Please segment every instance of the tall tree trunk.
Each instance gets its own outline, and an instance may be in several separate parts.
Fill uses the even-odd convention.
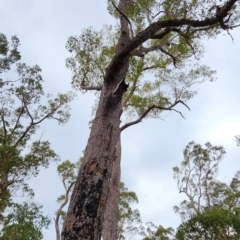
[[[111,93],[115,88],[109,88],[102,91],[100,102],[92,128],[86,149],[84,157],[74,189],[65,222],[63,227],[62,236],[62,240],[75,240],[79,239],[90,240],[100,240],[103,220],[103,214],[105,210],[109,189],[110,180],[112,173],[113,162],[114,162],[116,148],[115,147],[120,136],[119,126],[120,122],[119,118],[121,110],[121,98],[111,96]]]
[[[108,198],[104,215],[103,234],[103,240],[116,240],[117,238],[117,230],[118,222],[117,218],[118,204],[119,198],[120,184],[121,170],[120,166],[121,158],[121,141],[120,138],[117,142],[115,155],[115,159],[113,163],[113,168],[111,180],[110,185],[110,190]]]
[[[112,174],[113,163],[116,155],[116,147],[117,143],[120,139],[120,118],[122,111],[121,103],[123,94],[127,90],[127,86],[124,81],[129,67],[129,54],[117,64],[119,58],[118,55],[125,47],[129,42],[129,33],[128,22],[124,16],[120,15],[121,32],[116,49],[116,54],[106,71],[100,98],[98,106],[83,159],[71,198],[66,218],[63,226],[62,235],[62,240],[100,240],[101,238],[103,221],[104,217]],[[118,7],[122,13],[125,13],[128,0],[120,0]]]

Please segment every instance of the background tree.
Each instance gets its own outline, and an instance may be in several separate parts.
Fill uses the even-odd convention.
[[[95,90],[100,91],[99,101],[85,153],[72,196],[62,233],[63,239],[100,239],[102,231],[104,215],[111,183],[114,159],[116,158],[116,146],[120,139],[120,132],[128,127],[138,123],[146,117],[158,117],[163,110],[179,111],[174,108],[179,104],[186,106],[185,102],[195,95],[189,87],[195,83],[197,78],[200,82],[211,77],[213,72],[204,66],[199,66],[197,59],[202,55],[203,51],[201,40],[206,37],[213,37],[222,32],[235,27],[238,22],[238,11],[237,0],[229,0],[218,8],[216,1],[161,1],[144,1],[135,2],[127,0],[120,0],[114,5],[110,0],[108,8],[111,15],[120,19],[120,24],[114,32],[102,38],[102,31],[97,32],[87,28],[79,37],[71,37],[66,46],[74,55],[67,60],[67,66],[73,70],[73,86],[84,90]],[[121,117],[130,116],[130,120],[119,127]],[[146,72],[154,79],[148,81],[143,79]]]
[[[139,227],[141,222],[140,215],[139,211],[136,209],[132,209],[132,205],[138,203],[138,199],[135,192],[130,191],[125,187],[124,183],[120,183],[120,196],[118,200],[118,213],[117,217],[118,221],[118,226],[117,239],[121,240],[122,239],[129,239],[133,236],[139,234]],[[76,181],[78,169],[79,170],[81,159],[81,157],[78,162],[74,164],[68,160],[65,161],[58,165],[57,169],[58,173],[61,178],[65,191],[65,193],[57,198],[57,202],[61,204],[56,213],[55,223],[56,237],[57,240],[61,240],[60,231],[60,227],[63,223],[66,213],[63,209],[68,205],[72,192],[72,190]]]
[[[142,227],[142,230],[141,235],[144,236],[143,240],[174,240],[174,229],[170,227],[169,228],[165,228],[161,225],[157,227],[152,222],[148,222],[147,224],[146,222],[146,227]]]
[[[18,225],[16,222],[21,211],[29,213],[34,212],[32,215],[37,217],[40,207],[32,203],[23,205],[15,204],[12,197],[18,195],[27,194],[31,199],[34,193],[27,183],[28,179],[33,176],[37,176],[41,167],[48,167],[51,162],[59,160],[57,154],[51,149],[49,141],[42,141],[40,136],[37,141],[34,141],[35,135],[42,122],[47,119],[55,119],[60,124],[66,123],[70,116],[69,112],[70,108],[68,104],[73,99],[74,94],[70,93],[66,94],[59,94],[53,99],[49,94],[45,94],[42,86],[43,80],[40,74],[41,70],[37,65],[30,67],[23,63],[17,62],[21,57],[18,50],[19,44],[19,39],[15,36],[12,37],[11,42],[8,42],[4,34],[0,34],[0,72],[2,78],[0,80],[0,172],[0,224],[3,228],[4,235],[9,235],[9,231],[17,227],[24,226],[19,221]],[[13,64],[16,65],[17,79],[8,79],[8,72]],[[9,211],[16,214],[14,223],[8,226],[7,223],[11,223],[9,219]],[[47,218],[43,217],[43,226],[47,226]],[[35,228],[35,223],[32,221],[32,228]],[[41,238],[40,235],[36,240]]]
[[[77,175],[81,161],[81,157],[75,164],[67,160],[58,165],[57,170],[58,174],[61,178],[64,187],[65,193],[62,195],[58,197],[57,202],[61,204],[56,213],[55,223],[56,237],[57,240],[61,240],[60,231],[60,225],[62,225],[65,217],[66,213],[63,209],[69,203],[69,199],[71,195],[72,191],[73,188],[76,181]]]
[[[235,138],[237,145],[238,146],[240,146],[240,135],[236,135]]]
[[[38,240],[43,239],[42,228],[48,228],[51,221],[48,216],[44,216],[41,210],[42,206],[40,206],[34,203],[29,203],[25,202],[22,204],[13,204],[7,216],[4,220],[1,228],[0,235],[0,240],[26,240],[24,239]]]
[[[144,240],[170,240],[174,232],[173,228],[165,228],[161,225],[158,227],[150,222],[145,225],[147,226],[142,225],[142,222],[140,217],[140,213],[138,209],[133,209],[133,206],[138,203],[138,199],[136,193],[128,190],[128,189],[122,181],[120,184],[120,192],[118,201],[117,222],[117,238],[115,239],[122,240],[127,239],[129,240],[141,235],[144,237]],[[60,227],[63,223],[66,215],[64,208],[68,205],[72,192],[72,190],[76,181],[77,175],[82,157],[75,164],[67,160],[58,165],[57,169],[58,173],[61,178],[65,190],[65,194],[58,197],[57,202],[61,204],[56,213],[55,223],[56,235],[56,240],[61,240],[60,231]]]
[[[240,236],[240,220],[239,216],[240,204],[240,171],[237,172],[229,185],[219,181],[217,179],[218,166],[225,153],[224,147],[218,146],[213,146],[209,143],[205,143],[205,147],[190,141],[183,153],[184,159],[181,163],[181,167],[177,166],[173,168],[174,173],[174,177],[177,181],[179,192],[185,194],[188,199],[181,202],[180,206],[175,206],[174,208],[177,213],[179,213],[183,222],[179,227],[176,236],[177,239],[210,239],[238,239]]]
[[[119,240],[130,239],[138,234],[139,234],[139,228],[141,223],[140,214],[138,210],[136,209],[132,209],[132,205],[138,203],[138,199],[136,193],[132,191],[128,191],[128,190],[125,186],[125,184],[121,182],[120,185],[120,191],[118,207],[118,212],[117,216],[118,222],[118,235],[117,239]]]

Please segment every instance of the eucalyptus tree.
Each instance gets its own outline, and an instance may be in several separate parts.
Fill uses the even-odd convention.
[[[161,225],[158,226],[158,227],[153,224],[152,222],[148,222],[147,224],[146,222],[146,227],[144,228],[143,226],[143,230],[141,234],[143,236],[144,236],[143,240],[175,240],[174,235],[174,229],[170,227],[166,228],[165,228]]]
[[[125,186],[125,184],[121,182],[120,185],[120,192],[118,201],[117,222],[117,239],[120,240],[126,239],[130,239],[130,236],[136,236],[140,231],[140,226],[141,222],[139,210],[131,208],[134,204],[138,203],[138,199],[136,193],[128,190]],[[58,197],[57,201],[60,205],[56,212],[55,223],[56,236],[56,240],[61,240],[60,231],[66,215],[65,209],[64,208],[68,205],[77,176],[77,172],[79,168],[81,162],[81,158],[75,163],[73,163],[68,160],[64,161],[58,165],[57,170],[62,182],[65,192]],[[128,236],[128,238],[125,237]]]
[[[178,187],[180,193],[184,193],[188,199],[181,202],[180,206],[175,206],[174,208],[177,213],[179,213],[183,222],[178,228],[176,239],[182,240],[187,239],[197,239],[201,240],[220,239],[240,239],[240,220],[239,216],[240,206],[240,171],[236,172],[229,185],[221,181],[217,180],[217,176],[219,164],[223,158],[225,151],[223,147],[219,146],[213,146],[208,142],[204,146],[190,142],[186,147],[184,151],[184,159],[181,163],[181,167],[177,166],[173,168],[174,174]]]
[[[16,203],[12,205],[8,215],[3,222],[3,226],[0,232],[0,240],[23,240],[28,239],[35,240],[39,240],[43,239],[43,229],[49,227],[51,220],[48,216],[44,216],[41,210],[43,206],[33,203],[25,202],[22,204]]]
[[[66,207],[69,202],[70,197],[72,192],[72,190],[76,181],[77,176],[77,172],[79,168],[81,162],[81,158],[75,163],[73,163],[68,160],[66,160],[60,164],[58,165],[57,170],[58,174],[61,178],[65,192],[61,195],[58,197],[57,202],[61,204],[56,212],[56,217],[54,220],[55,222],[56,240],[61,240],[60,230],[66,214],[64,207]]]
[[[79,37],[70,37],[66,46],[72,55],[67,61],[67,65],[73,72],[72,85],[83,92],[93,90],[98,94],[95,116],[91,124],[91,131],[79,173],[73,192],[61,235],[63,240],[78,239],[101,239],[102,227],[107,234],[113,228],[112,235],[102,237],[106,239],[116,239],[117,227],[116,222],[120,177],[120,153],[121,149],[120,136],[122,131],[148,118],[159,118],[162,111],[175,111],[181,114],[176,106],[183,105],[188,108],[186,102],[194,96],[196,92],[191,88],[193,84],[207,80],[213,80],[213,72],[206,66],[200,65],[199,58],[203,55],[204,49],[202,39],[213,38],[225,31],[229,31],[238,25],[239,17],[239,6],[237,0],[219,1],[185,1],[175,0],[171,1],[143,0],[136,1],[126,0],[113,1],[108,0],[108,11],[110,15],[119,20],[115,27],[109,26],[98,32],[90,28],[83,30]]]
[[[41,69],[36,65],[31,67],[19,62],[21,56],[18,49],[20,43],[17,37],[13,36],[10,43],[4,34],[0,34],[0,72],[1,76],[0,83],[0,226],[7,227],[5,219],[8,217],[9,210],[6,211],[7,207],[11,208],[14,206],[20,211],[20,205],[13,205],[13,196],[27,194],[31,198],[34,194],[33,190],[30,188],[26,180],[33,176],[37,176],[41,167],[48,167],[51,162],[59,159],[56,153],[51,149],[49,141],[42,141],[42,135],[36,135],[41,123],[48,119],[54,119],[60,124],[64,124],[70,117],[69,108],[69,103],[75,95],[71,93],[63,94],[59,94],[55,97],[51,97],[49,94],[45,94],[42,86],[43,80],[41,76]],[[16,67],[16,74],[10,71],[12,66]],[[23,209],[31,205],[21,205]],[[9,227],[7,231],[14,228]]]
[[[138,199],[136,193],[127,189],[122,181],[120,184],[120,191],[118,204],[117,219],[117,238],[115,239],[119,240],[132,239],[133,236],[135,236],[140,233],[140,226],[141,222],[140,215],[138,209],[133,209],[132,206],[138,203]],[[103,230],[106,231],[106,229]]]

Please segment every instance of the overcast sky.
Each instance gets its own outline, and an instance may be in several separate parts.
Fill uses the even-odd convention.
[[[240,102],[239,98],[240,84],[239,78],[240,74],[240,30],[236,29],[231,32],[234,39],[234,44],[229,35],[219,37],[206,43],[206,55],[201,61],[217,71],[217,81],[212,83],[207,82],[197,86],[198,95],[188,103],[191,111],[181,108],[186,120],[176,113],[163,113],[163,120],[146,120],[137,125],[125,130],[122,135],[122,180],[130,190],[135,191],[139,199],[139,204],[136,206],[140,211],[143,222],[152,221],[156,225],[160,224],[166,227],[178,227],[181,218],[173,212],[173,206],[178,204],[184,198],[178,192],[176,184],[172,177],[172,168],[183,160],[182,151],[188,143],[193,140],[197,143],[203,144],[208,141],[215,145],[223,145],[228,153],[220,165],[219,180],[229,182],[236,171],[240,169],[240,148],[236,147],[233,136],[240,133]],[[103,24],[114,22],[106,10],[106,1],[56,0],[0,0],[0,32],[4,33],[9,39],[13,35],[20,37],[22,61],[30,65],[38,64],[42,70],[42,74],[45,80],[45,91],[53,94],[70,90],[71,73],[65,66],[65,60],[69,55],[65,47],[67,39],[72,35],[79,35],[82,29],[92,25],[97,30],[101,29]],[[72,104],[71,119],[64,127],[57,126],[56,122],[50,121],[43,124],[38,136],[44,131],[43,139],[51,142],[52,147],[60,156],[62,160],[76,161],[81,155],[86,145],[89,133],[88,123],[91,118],[91,108],[94,102],[94,96],[88,93],[79,96]],[[35,201],[44,205],[44,213],[49,214],[52,219],[57,208],[56,199],[63,191],[60,179],[56,173],[56,164],[52,164],[48,170],[42,170],[40,175],[35,179],[31,180],[31,185],[34,189],[36,194]],[[44,240],[51,240],[56,237],[53,223],[49,230],[44,233]]]

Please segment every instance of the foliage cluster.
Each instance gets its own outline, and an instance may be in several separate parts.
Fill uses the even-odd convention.
[[[36,134],[39,134],[38,130],[42,122],[48,119],[54,119],[60,124],[66,123],[70,116],[69,109],[70,111],[69,103],[74,98],[74,94],[70,92],[66,94],[59,94],[54,98],[49,94],[45,94],[43,88],[43,81],[40,67],[36,65],[31,67],[19,62],[21,56],[18,49],[20,42],[16,36],[12,36],[10,43],[4,34],[0,34],[0,72],[1,76],[0,83],[0,230],[0,239],[42,239],[41,229],[47,227],[51,220],[40,211],[42,207],[31,200],[26,201],[21,204],[15,202],[14,197],[26,195],[28,199],[32,199],[34,195],[34,191],[28,185],[27,180],[38,175],[41,168],[47,168],[51,162],[58,161],[59,159],[58,155],[52,150],[48,141],[42,141],[42,135],[36,141]],[[10,71],[12,67],[16,67],[17,77]],[[14,77],[10,79],[8,79],[7,74]]]

